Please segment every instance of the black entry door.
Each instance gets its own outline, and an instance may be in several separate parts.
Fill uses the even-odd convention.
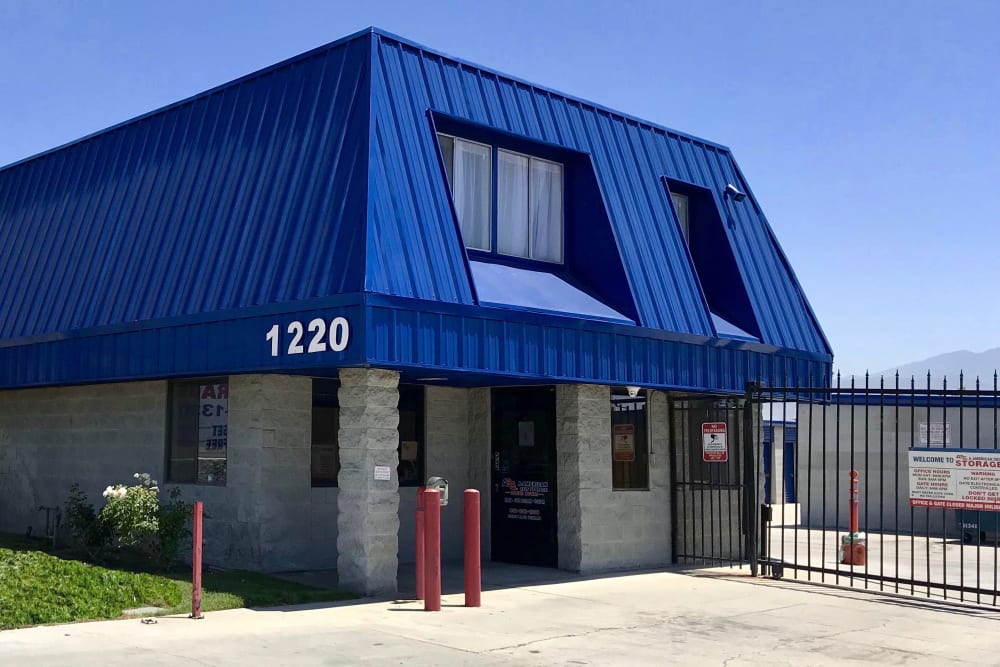
[[[556,497],[555,412],[555,391],[553,387],[494,389],[492,396],[492,508],[491,527],[492,557],[495,561],[551,567],[558,565]]]

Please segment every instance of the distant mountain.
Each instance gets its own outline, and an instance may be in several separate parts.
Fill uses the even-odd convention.
[[[992,388],[994,374],[1000,367],[1000,347],[977,353],[965,350],[942,354],[920,361],[902,364],[871,375],[874,379],[883,374],[887,382],[899,372],[901,384],[908,385],[911,376],[915,377],[917,387],[926,386],[928,371],[931,375],[931,386],[940,388],[943,378],[947,378],[949,388],[958,388],[959,374],[964,372],[964,383],[966,388],[974,388],[976,377],[980,379],[983,388]]]

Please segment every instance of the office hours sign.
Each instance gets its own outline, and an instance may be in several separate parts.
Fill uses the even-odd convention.
[[[703,461],[708,462],[728,462],[727,424],[724,422],[708,422],[702,424],[702,439]]]
[[[916,448],[909,450],[909,486],[911,507],[923,507],[972,510],[1000,511],[1000,451],[994,450]]]

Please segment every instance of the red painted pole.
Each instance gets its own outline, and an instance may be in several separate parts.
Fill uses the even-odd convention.
[[[855,469],[850,471],[851,484],[849,510],[849,531],[852,535],[859,532],[859,522],[858,517],[859,497],[858,479],[859,473]]]
[[[425,570],[424,593],[425,611],[441,611],[441,570],[440,547],[441,530],[440,513],[440,492],[435,489],[425,489],[423,493],[425,519],[424,517],[425,540],[424,546]]]
[[[192,567],[192,609],[191,618],[196,619],[203,618],[201,611],[202,593],[202,558],[203,536],[203,501],[195,501],[193,508],[193,533],[192,538],[193,544]]]
[[[464,492],[464,567],[465,589],[465,607],[481,607],[481,570],[480,547],[480,494],[478,490],[467,488]]]
[[[415,564],[416,586],[416,599],[421,600],[425,599],[425,574],[424,570],[425,530],[424,522],[425,518],[424,509],[423,487],[418,487],[416,491],[417,506],[415,520]]]

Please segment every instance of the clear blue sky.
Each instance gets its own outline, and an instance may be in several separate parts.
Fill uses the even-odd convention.
[[[847,372],[878,370],[955,349],[983,350],[1000,344],[1000,1],[763,2],[627,2],[431,2],[251,2],[148,2],[0,0],[0,165],[14,161],[216,85],[373,24],[429,46],[731,147],[783,246],[835,350],[837,367]]]

